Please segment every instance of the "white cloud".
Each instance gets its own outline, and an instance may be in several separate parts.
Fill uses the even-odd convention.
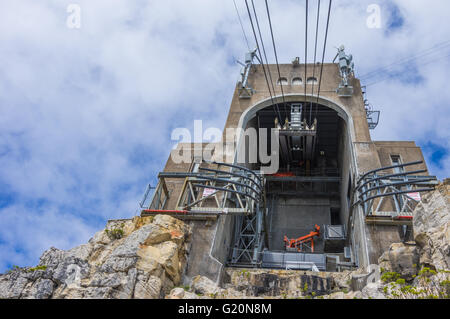
[[[17,202],[0,210],[0,218],[3,229],[0,243],[4,248],[0,257],[0,272],[7,262],[24,265],[36,261],[43,249],[51,245],[66,248],[86,241],[105,219],[132,216],[145,186],[163,166],[169,151],[171,129],[175,127],[192,127],[193,119],[204,119],[204,126],[223,127],[240,67],[232,62],[234,57],[241,59],[246,49],[232,1],[197,0],[193,1],[77,1],[81,8],[81,29],[66,28],[66,7],[71,1],[3,1],[0,5],[0,60],[5,62],[0,65],[0,185],[5,185],[2,192],[12,193]],[[335,55],[334,47],[343,43],[354,56],[358,73],[364,73],[444,41],[450,30],[445,15],[450,9],[448,1],[434,1],[432,6],[420,1],[403,0],[395,2],[404,18],[404,26],[392,33],[366,27],[367,5],[374,1],[334,0],[326,58],[329,62]],[[368,96],[374,106],[382,109],[381,126],[372,134],[375,139],[426,141],[432,139],[447,141],[445,146],[448,151],[449,93],[446,89],[448,61],[423,66],[416,65],[425,81],[416,87],[391,80],[369,87]],[[290,62],[295,55],[303,59],[304,28],[303,1],[269,1],[280,62]],[[263,2],[255,1],[265,38],[266,49],[272,62],[273,56]],[[312,59],[315,5],[311,5],[309,55]],[[391,0],[378,1],[382,8],[382,24],[386,26]],[[243,1],[237,1],[250,41],[252,37]],[[442,168],[431,166],[441,177],[448,175],[450,164],[447,156]],[[321,22],[325,22],[327,1],[322,1]],[[45,207],[35,206],[35,201],[45,201]],[[26,234],[33,234],[33,240]]]

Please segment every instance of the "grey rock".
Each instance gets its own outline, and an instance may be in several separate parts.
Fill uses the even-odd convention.
[[[0,298],[4,299],[8,299],[17,298],[21,297],[22,293],[29,281],[24,274],[20,271],[13,271],[12,273],[4,276],[0,281]]]
[[[381,289],[379,284],[375,283],[369,283],[362,289],[361,293],[361,297],[364,299],[386,299],[385,295],[382,293],[380,289]]]
[[[414,238],[420,249],[420,263],[436,269],[450,269],[450,186],[448,182],[438,186],[436,190],[423,196],[422,200],[416,207],[413,213],[414,217],[413,221],[414,233]]]
[[[73,257],[81,259],[86,260],[88,259],[93,250],[93,246],[90,244],[84,244],[73,248],[69,250],[64,254],[66,258],[69,257]]]
[[[52,280],[48,279],[38,279],[33,285],[30,294],[33,298],[38,299],[46,299],[50,298],[53,292],[55,286]]]
[[[120,272],[127,272],[127,271],[135,266],[138,260],[138,257],[122,257],[110,256],[112,257],[108,257],[104,264],[101,267],[101,271],[109,273]]]
[[[417,273],[418,272],[419,256],[418,252],[415,246],[411,246],[400,243],[395,243],[390,246],[390,248],[388,252],[390,267],[393,271],[398,273],[407,280],[412,280]]]
[[[69,257],[62,260],[58,265],[54,271],[53,278],[56,281],[60,284],[66,284],[68,285],[73,283],[75,284],[79,284],[81,280],[87,277],[90,271],[90,267],[87,261],[77,258],[73,257]]]
[[[92,280],[89,284],[90,287],[107,287],[116,288],[120,286],[121,286],[122,282],[125,282],[126,275],[123,273],[110,273],[96,272],[93,276]]]
[[[161,293],[162,283],[160,278],[155,276],[150,276],[146,279],[145,276],[138,276],[134,292],[134,298],[139,299],[156,299],[161,297]]]
[[[36,298],[40,299],[51,298],[59,299],[72,298],[160,298],[169,293],[174,287],[174,282],[180,281],[185,246],[186,232],[190,228],[182,222],[169,216],[155,218],[158,223],[152,223],[152,219],[141,219],[137,217],[131,220],[109,221],[107,226],[112,227],[123,226],[124,237],[116,240],[110,240],[104,231],[97,232],[86,244],[78,246],[66,251],[52,247],[43,253],[39,262],[39,266],[46,266],[32,271],[31,267],[24,269],[17,269],[0,276],[0,298]]]
[[[219,293],[222,289],[217,286],[218,285],[208,278],[203,276],[197,276],[193,278],[191,287],[195,293],[206,295],[215,294]]]
[[[155,228],[153,224],[145,225],[132,233],[124,239],[119,246],[115,248],[111,254],[111,256],[118,257],[137,257],[137,252],[141,245],[145,243],[150,234]]]

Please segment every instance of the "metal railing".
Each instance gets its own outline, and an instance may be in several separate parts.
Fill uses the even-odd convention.
[[[405,167],[417,165],[423,163],[423,161],[417,161],[408,163],[389,166],[372,170],[362,175],[358,180],[355,187],[354,196],[357,200],[352,206],[360,205],[363,209],[365,217],[373,217],[382,216],[383,218],[388,217],[395,219],[409,219],[412,215],[417,200],[412,198],[411,194],[433,191],[438,182],[436,176],[414,175],[427,172],[428,171],[424,169],[383,174],[381,172],[394,169],[399,169],[404,170]],[[389,207],[389,213],[388,215],[382,205]],[[402,224],[401,220],[398,224]]]

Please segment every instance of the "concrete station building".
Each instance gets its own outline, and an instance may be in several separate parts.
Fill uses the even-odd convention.
[[[241,79],[236,85],[223,132],[230,128],[256,129],[258,144],[262,139],[259,128],[277,129],[278,149],[273,149],[269,137],[266,147],[277,152],[279,167],[276,173],[264,174],[261,169],[265,165],[258,159],[255,164],[248,161],[255,149],[247,145],[243,162],[238,160],[240,151],[246,140],[246,135],[235,136],[233,141],[223,139],[222,145],[229,146],[232,154],[213,149],[213,160],[205,163],[198,156],[209,144],[180,144],[172,153],[191,151],[189,162],[175,163],[171,155],[159,177],[159,182],[153,192],[147,192],[142,204],[142,216],[160,213],[167,213],[183,219],[193,227],[192,241],[185,278],[201,274],[219,282],[225,267],[244,267],[331,271],[364,267],[377,263],[377,259],[394,242],[409,241],[412,229],[412,211],[421,192],[434,187],[437,182],[435,177],[429,176],[421,149],[412,141],[372,141],[370,132],[378,123],[379,112],[369,109],[360,81],[352,75],[350,62],[343,50],[338,63],[300,64],[298,58],[288,64],[275,65],[253,64],[251,51],[247,56]],[[293,240],[307,236],[290,247],[284,239]],[[306,236],[315,231],[316,225],[320,227],[319,235]]]

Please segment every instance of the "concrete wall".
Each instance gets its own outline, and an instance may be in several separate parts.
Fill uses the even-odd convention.
[[[392,164],[389,158],[390,154],[400,155],[404,162],[424,159],[421,150],[412,142],[372,142],[369,131],[359,79],[351,78],[351,84],[354,88],[354,93],[352,97],[339,97],[336,92],[340,79],[338,68],[336,64],[329,63],[323,65],[323,75],[319,103],[336,110],[341,118],[341,132],[339,140],[339,167],[342,178],[340,199],[341,205],[341,223],[348,219],[348,208],[347,195],[349,176],[353,175],[353,184],[358,175],[373,169]],[[198,236],[199,241],[213,239],[199,244],[198,253],[205,259],[194,259],[200,263],[205,263],[205,274],[213,280],[218,280],[221,267],[221,263],[225,262],[228,253],[228,249],[233,241],[233,217],[223,216],[214,224],[209,226],[195,225],[199,231]],[[249,85],[254,88],[255,92],[249,99],[240,99],[238,86],[236,86],[227,119],[224,128],[231,128],[257,126],[252,120],[257,111],[272,104],[261,65],[253,65],[249,77]],[[384,249],[393,241],[397,241],[398,230],[391,227],[381,226],[373,227],[366,225],[360,209],[356,207],[352,221],[354,232],[352,236],[352,242],[357,252],[361,266],[366,267],[370,263],[375,261]],[[305,96],[305,83],[304,74],[307,67],[307,77],[312,76],[313,64],[294,66],[290,64],[280,64],[281,76],[288,79],[289,85],[284,85],[284,100],[281,94],[281,87],[276,84],[278,78],[276,65],[269,65],[276,90],[273,100],[277,103],[288,102],[316,102],[317,84],[311,96],[311,85],[306,85],[307,91]],[[173,209],[182,184],[177,181],[171,184],[172,196],[166,208]],[[189,164],[175,164],[169,159],[166,165],[165,171],[188,171]],[[227,158],[217,153],[216,161],[234,162],[235,154],[226,153]],[[291,85],[291,81],[295,77],[303,78],[303,85]],[[426,168],[426,164],[407,169]]]
[[[338,150],[338,161],[339,171],[341,179],[340,186],[340,219],[342,224],[347,225],[348,220],[349,216],[349,201],[348,197],[349,195],[349,189],[350,177],[352,164],[350,148],[351,143],[350,138],[348,131],[348,126],[344,120],[340,119],[339,122]]]
[[[423,160],[425,163],[417,165],[405,167],[405,171],[413,171],[427,168],[421,149],[412,141],[375,141],[372,145],[374,146],[377,152],[377,158],[379,163],[379,167],[384,167],[393,165],[391,159],[391,155],[399,155],[403,163]],[[367,235],[367,244],[369,248],[369,264],[377,263],[378,259],[390,246],[393,243],[402,241],[399,230],[399,226],[377,225],[365,225],[365,231]],[[393,201],[385,199],[381,207],[381,210],[386,211],[393,211]],[[393,169],[385,171],[385,173],[394,173]],[[427,172],[417,175],[428,175]],[[377,200],[374,204],[375,205],[379,204]]]
[[[423,154],[420,147],[416,146],[415,142],[411,141],[375,141],[374,144],[376,148],[379,158],[382,167],[388,166],[392,166],[391,155],[399,155],[403,163],[404,163],[422,160],[424,163],[419,165],[409,166],[405,167],[405,171],[412,171],[422,169],[428,169],[424,159]],[[419,174],[417,175],[429,175],[426,171],[425,173]]]

